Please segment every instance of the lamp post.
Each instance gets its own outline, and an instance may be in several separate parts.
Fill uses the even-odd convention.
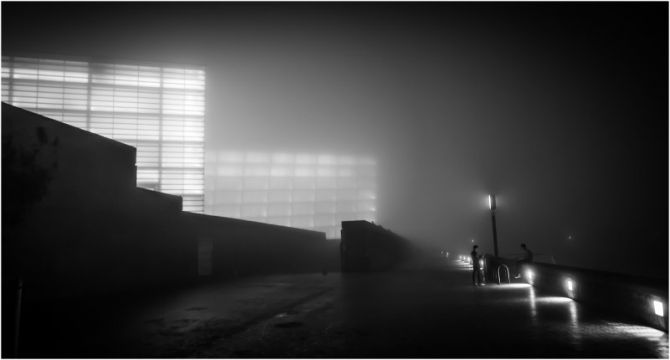
[[[498,249],[497,236],[496,221],[495,217],[496,207],[496,203],[495,194],[490,194],[488,198],[489,204],[489,208],[491,213],[492,219],[493,240],[494,248],[494,254],[497,258],[498,256]]]

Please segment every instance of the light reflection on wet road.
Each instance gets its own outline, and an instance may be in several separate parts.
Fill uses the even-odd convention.
[[[475,287],[471,285],[468,267],[457,263],[446,263],[436,268],[385,273],[343,275],[337,289],[326,297],[319,300],[324,303],[323,307],[305,305],[297,308],[291,320],[303,325],[291,331],[276,330],[272,333],[264,333],[264,341],[240,340],[238,349],[228,354],[259,356],[265,354],[282,354],[290,356],[387,357],[649,357],[668,357],[668,335],[652,328],[616,322],[591,311],[569,298],[541,295],[529,284],[519,283]],[[250,329],[240,337],[254,338],[254,330]],[[226,350],[232,350],[236,345],[227,344]],[[329,337],[322,336],[326,327]]]
[[[71,328],[61,336],[45,326],[42,335],[35,333],[32,339],[37,342],[49,336],[58,349],[50,351],[62,356],[167,357],[476,357],[637,357],[668,358],[668,334],[648,327],[628,324],[614,318],[608,318],[568,298],[542,295],[528,284],[517,283],[476,287],[471,284],[469,265],[439,259],[433,263],[390,273],[276,275],[237,280],[233,282],[198,286],[130,304],[121,311],[112,304],[103,316],[91,317],[87,320],[73,308],[66,319],[52,318],[55,324],[62,324],[76,317],[80,333]]]

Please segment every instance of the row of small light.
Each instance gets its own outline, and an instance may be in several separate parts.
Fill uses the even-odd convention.
[[[467,264],[472,265],[472,258],[468,256],[459,255],[458,258],[458,260]],[[484,259],[479,259],[480,269],[484,270],[485,266],[485,262]]]
[[[492,216],[493,234],[493,243],[495,251],[495,255],[498,256],[495,216],[496,208],[496,198],[495,194],[488,194],[488,205]],[[655,315],[662,317],[665,315],[663,302],[658,300],[652,299],[651,302]],[[574,299],[576,285],[572,278],[566,278],[564,283],[569,297]],[[530,285],[534,285],[534,274],[532,270],[528,269],[526,272],[526,280]],[[465,261],[465,256],[460,256],[461,260]],[[481,267],[483,269],[482,261],[480,261]],[[470,265],[472,262],[470,259]]]
[[[470,264],[472,264],[472,258],[468,256],[461,256],[463,255],[459,256],[459,260],[461,260],[463,262]]]
[[[665,314],[664,309],[664,305],[662,301],[651,299],[652,305],[655,315],[663,318]],[[574,280],[570,278],[566,278],[564,281],[565,288],[567,291],[568,297],[574,298],[575,294],[576,284]],[[527,282],[531,285],[534,285],[535,275],[533,271],[528,268],[525,273]]]

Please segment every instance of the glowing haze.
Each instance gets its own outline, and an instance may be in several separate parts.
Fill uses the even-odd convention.
[[[425,245],[466,253],[475,239],[482,253],[492,253],[491,221],[487,196],[495,193],[499,248],[502,255],[516,256],[522,241],[539,256],[553,256],[560,264],[667,277],[668,231],[667,3],[617,4],[366,3],[278,4],[242,3],[129,3],[65,4],[3,3],[3,55],[43,53],[99,58],[127,59],[204,66],[206,75],[205,151],[253,151],[265,154],[364,154],[376,160],[376,221]]]

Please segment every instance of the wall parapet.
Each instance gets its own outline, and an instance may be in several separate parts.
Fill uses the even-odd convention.
[[[552,264],[532,262],[534,263],[520,263],[520,270],[521,278],[542,292],[553,295],[569,297],[577,301],[597,308],[664,331],[668,332],[668,285],[667,280],[623,274]],[[513,276],[517,267],[517,261],[487,255],[485,259],[486,265],[485,269],[487,278],[497,282],[497,272],[498,266],[503,264],[508,266]],[[507,281],[501,272],[502,282]]]

